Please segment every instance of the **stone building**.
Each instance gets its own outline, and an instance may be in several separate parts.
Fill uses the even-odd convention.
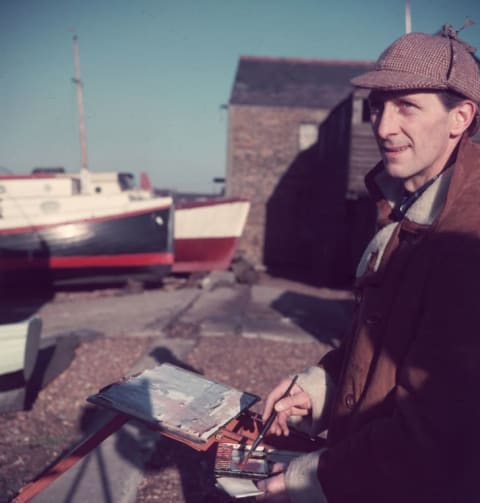
[[[251,209],[240,247],[246,258],[257,266],[264,266],[274,273],[319,285],[333,286],[350,282],[361,250],[373,231],[374,212],[366,197],[363,181],[364,174],[378,161],[379,156],[370,128],[365,93],[351,89],[350,79],[371,67],[371,63],[274,58],[240,57],[228,107],[226,196],[247,197],[251,202]]]

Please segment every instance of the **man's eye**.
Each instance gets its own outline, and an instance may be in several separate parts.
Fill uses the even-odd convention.
[[[400,101],[400,106],[404,108],[416,108],[416,105],[414,103],[407,101],[402,101],[401,103]]]

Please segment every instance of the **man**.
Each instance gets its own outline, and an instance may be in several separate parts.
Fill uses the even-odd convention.
[[[382,53],[374,70],[352,80],[355,86],[370,89],[371,124],[383,159],[366,178],[368,189],[377,202],[380,229],[366,250],[357,269],[357,307],[351,332],[339,348],[328,353],[318,365],[303,371],[288,398],[280,399],[290,380],[285,378],[268,396],[264,412],[265,419],[275,406],[278,414],[270,432],[288,435],[287,418],[315,435],[328,428],[325,449],[296,458],[283,472],[259,483],[265,494],[257,499],[274,502],[383,503],[480,502],[480,242],[480,147],[469,140],[479,123],[480,71],[472,49],[458,39],[457,34],[448,24],[439,35],[412,33],[401,37]]]

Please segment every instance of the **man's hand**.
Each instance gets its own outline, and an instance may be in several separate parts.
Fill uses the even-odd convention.
[[[258,488],[265,492],[261,495],[257,496],[255,500],[272,503],[290,503],[290,499],[286,490],[284,471],[268,478],[261,480],[256,484]],[[285,465],[279,464],[275,464],[273,468],[274,473],[279,471],[285,469]]]
[[[289,396],[282,399],[282,395],[284,394],[291,382],[291,379],[287,378],[279,383],[270,393],[267,397],[262,417],[262,421],[266,421],[275,407],[277,415],[269,431],[278,436],[282,435],[289,436],[289,428],[287,424],[287,418],[292,415],[305,416],[311,413],[312,405],[311,398],[299,385],[295,384],[290,392]]]

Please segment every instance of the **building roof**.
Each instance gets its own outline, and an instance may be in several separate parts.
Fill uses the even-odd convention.
[[[350,94],[353,88],[350,83],[351,78],[364,72],[373,67],[373,62],[357,61],[312,60],[298,59],[254,57],[250,56],[242,56],[239,61],[230,99],[230,104],[237,105],[287,106],[325,108],[330,109]]]

